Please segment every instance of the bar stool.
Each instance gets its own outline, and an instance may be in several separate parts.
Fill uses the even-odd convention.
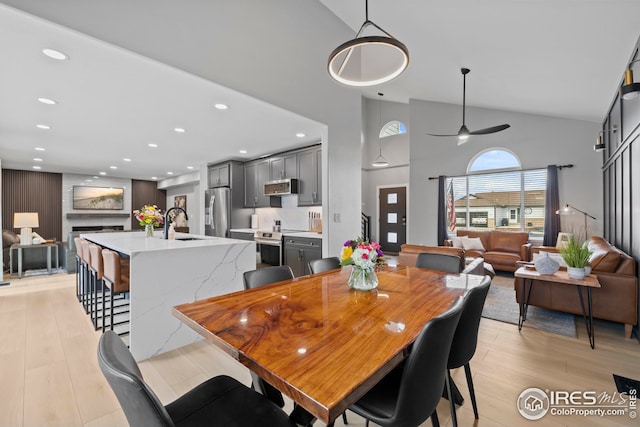
[[[79,243],[78,249],[78,253],[81,259],[81,277],[80,279],[83,285],[83,295],[82,300],[85,311],[85,313],[90,314],[90,304],[91,286],[89,274],[90,257],[89,244],[87,240],[80,238]]]
[[[79,302],[83,303],[84,284],[83,280],[82,269],[83,267],[82,262],[82,247],[80,242],[82,238],[78,237],[73,238],[76,250],[76,254],[75,259],[76,267],[75,271],[76,275],[76,292],[77,298]]]
[[[99,330],[98,323],[98,319],[101,318],[104,325],[104,302],[103,305],[103,309],[99,312],[98,305],[98,291],[104,289],[103,280],[103,265],[102,248],[98,245],[93,243],[89,243],[90,260],[89,271],[91,278],[92,289],[91,300],[91,317],[95,330]]]
[[[109,288],[110,292],[110,306],[109,311],[110,321],[109,325],[112,332],[114,328],[114,295],[128,292],[130,288],[129,271],[129,264],[128,260],[121,258],[118,253],[107,249],[102,249],[103,267],[103,280],[102,297],[103,313],[106,314],[105,307],[105,288]],[[105,332],[105,323],[104,319],[107,315],[103,315],[102,331]],[[116,324],[122,324],[129,323],[128,320]],[[126,335],[128,332],[117,334],[120,335]],[[128,311],[124,311],[121,313],[128,313]]]

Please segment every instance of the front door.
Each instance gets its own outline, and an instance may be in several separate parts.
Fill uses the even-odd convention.
[[[381,188],[379,192],[379,243],[381,244],[383,252],[387,253],[396,254],[400,251],[402,244],[406,243],[406,187],[395,187],[391,188]]]

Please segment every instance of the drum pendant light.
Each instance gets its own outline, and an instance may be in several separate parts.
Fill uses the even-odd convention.
[[[368,18],[368,0],[365,0],[365,20],[355,38],[340,45],[330,55],[328,61],[328,71],[331,77],[342,84],[361,87],[377,85],[390,81],[399,75],[407,68],[409,61],[409,53],[407,47]],[[371,25],[384,35],[362,36],[363,31]]]

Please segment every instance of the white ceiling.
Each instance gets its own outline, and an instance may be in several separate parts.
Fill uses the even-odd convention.
[[[230,158],[250,159],[275,152],[319,142],[323,125],[227,88],[125,50],[0,5],[0,51],[2,55],[0,70],[0,155],[3,168],[30,170],[36,164],[43,171],[85,174],[93,176],[105,171],[110,176],[151,180],[153,176],[161,179],[190,172],[189,165],[197,170],[199,165]],[[42,48],[54,48],[71,56],[68,61],[56,61],[42,54]],[[58,101],[57,106],[38,103],[37,97],[46,97]],[[223,111],[213,108],[216,103],[225,103],[229,108]],[[52,130],[40,130],[36,124],[50,125]],[[187,131],[181,135],[174,131],[177,126]],[[149,148],[148,143],[158,144],[158,148]],[[35,151],[35,147],[45,148],[45,152]],[[306,137],[296,137],[296,133],[304,133]],[[238,153],[240,149],[246,150],[247,154]]]
[[[366,97],[376,98],[377,92],[384,92],[386,100],[402,102],[415,99],[462,104],[462,79],[459,68],[471,68],[471,73],[467,77],[467,105],[600,122],[606,113],[640,33],[640,1],[632,0],[369,0],[369,19],[406,45],[411,53],[409,67],[403,74],[389,83],[363,90]],[[356,32],[365,20],[365,0],[319,0]]]
[[[96,175],[100,170],[114,176],[148,179],[189,172],[188,167],[230,158],[250,158],[319,141],[323,125],[166,65],[15,10],[0,4],[0,156],[3,168],[29,169],[38,164],[45,171]],[[411,58],[408,70],[391,83],[362,90],[364,96],[376,98],[376,92],[384,92],[386,100],[404,102],[414,99],[460,104],[462,95],[460,67],[472,69],[467,79],[467,105],[600,122],[605,115],[639,34],[640,0],[370,0],[368,17],[408,46]],[[356,32],[364,20],[364,0],[320,0]],[[70,61],[56,62],[40,53],[47,46],[70,54]],[[56,106],[42,105],[35,100],[42,95],[60,101]],[[231,106],[223,112],[212,108],[217,101]],[[54,127],[46,132],[35,127],[39,122]],[[175,134],[174,127],[185,127],[186,134]],[[297,131],[308,135],[304,138],[295,138]],[[160,147],[150,150],[148,143],[156,143]],[[33,151],[36,146],[47,149],[43,152]],[[248,155],[239,154],[238,149],[247,149]]]

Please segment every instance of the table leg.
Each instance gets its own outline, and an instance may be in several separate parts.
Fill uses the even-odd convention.
[[[583,286],[577,285],[576,289],[578,290],[579,296],[583,317],[584,318],[590,345],[593,350],[595,347],[595,338],[593,322],[592,305],[592,300],[591,287],[587,287],[587,295],[588,313],[585,312],[584,302],[582,294],[582,290]]]
[[[530,280],[528,293],[526,290],[526,279],[522,278],[521,294],[519,308],[520,311],[519,316],[518,329],[521,330],[524,322],[526,320],[526,316],[528,308],[530,296],[533,285],[533,279]]]
[[[47,246],[47,271],[50,276],[51,273],[51,246]]]
[[[22,276],[22,257],[23,253],[22,252],[22,248],[19,247],[17,251],[18,251],[18,278],[20,279]]]

